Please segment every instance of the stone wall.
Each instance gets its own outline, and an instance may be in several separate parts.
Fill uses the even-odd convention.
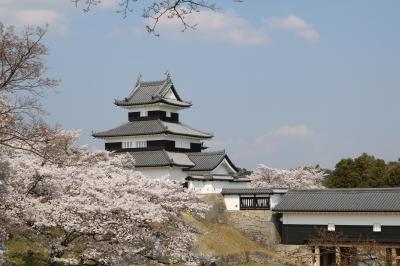
[[[271,247],[276,245],[280,243],[280,237],[277,228],[275,224],[275,218],[271,211],[255,210],[243,210],[239,211],[226,211],[226,220],[228,224],[240,231],[249,238],[264,246]]]
[[[248,263],[274,265],[278,266],[279,265],[290,265],[284,261],[277,259],[267,255],[260,252],[247,252],[247,253],[228,255],[230,256],[222,256],[217,259],[216,263],[217,265],[230,266],[235,266]]]
[[[210,209],[207,213],[205,219],[211,222],[228,224],[241,232],[247,237],[255,241],[263,246],[270,247],[280,243],[280,237],[277,230],[278,226],[276,222],[276,217],[272,215],[272,211],[256,210],[227,211],[223,197],[221,194],[209,194],[200,196],[202,200],[210,205]]]

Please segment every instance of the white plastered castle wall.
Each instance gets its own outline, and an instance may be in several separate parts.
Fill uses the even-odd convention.
[[[325,225],[329,224],[342,225],[372,225],[376,223],[379,224],[389,226],[400,226],[400,213],[361,213],[357,212],[335,213],[296,213],[292,213],[283,213],[283,224],[291,224],[314,225]]]
[[[282,194],[271,194],[270,197],[270,206],[272,210],[280,201],[281,201],[283,196],[285,195]]]
[[[236,195],[224,195],[224,199],[227,211],[235,211],[240,210],[240,198],[238,194],[234,194]]]
[[[240,195],[238,194],[231,194],[229,195],[224,195],[224,199],[227,210],[240,210]],[[255,196],[258,197],[270,197],[270,208],[273,209],[281,200],[283,196],[282,194],[272,194],[268,195],[264,194],[259,194]],[[254,197],[253,193],[252,195],[242,195],[242,197]],[[239,188],[247,187],[243,185]],[[249,185],[246,186],[249,187]]]
[[[241,182],[221,181],[208,181],[193,180],[189,181],[189,188],[200,194],[217,193],[221,193],[223,187],[224,188],[243,188],[248,186],[246,182]]]

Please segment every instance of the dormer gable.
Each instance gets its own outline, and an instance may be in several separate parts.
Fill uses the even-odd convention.
[[[125,107],[140,106],[149,105],[159,103],[171,106],[182,108],[190,107],[192,105],[190,102],[182,100],[175,89],[175,88],[169,75],[165,80],[154,81],[141,81],[139,78],[132,92],[128,96],[122,100],[115,100],[115,105]]]
[[[170,87],[166,93],[165,92],[164,98],[168,99],[177,100],[178,100],[176,95],[174,91],[174,89],[173,91]]]
[[[211,174],[216,175],[233,175],[237,174],[237,172],[233,165],[225,158],[224,158],[222,162],[211,172]]]

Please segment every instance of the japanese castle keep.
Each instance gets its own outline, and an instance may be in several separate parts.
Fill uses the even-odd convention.
[[[206,148],[203,141],[212,138],[212,134],[197,130],[181,122],[179,111],[192,106],[191,102],[185,101],[180,97],[175,88],[169,73],[164,80],[143,82],[139,77],[133,90],[127,97],[121,100],[115,100],[115,105],[128,110],[128,122],[108,130],[93,133],[93,137],[103,139],[105,143],[105,150],[116,152],[129,152],[134,159],[136,168],[148,176],[156,178],[165,177],[177,180],[187,181],[187,186],[200,193],[219,193],[224,188],[232,188],[245,187],[249,179],[236,177],[238,170],[224,151],[210,152],[205,152]]]

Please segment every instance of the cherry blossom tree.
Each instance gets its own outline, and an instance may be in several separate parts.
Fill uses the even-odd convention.
[[[277,169],[266,166],[261,164],[257,168],[249,177],[251,178],[251,186],[256,187],[270,187],[293,188],[323,188],[323,181],[326,175],[327,175],[326,171],[318,166],[314,167],[310,166],[303,166],[293,169],[285,170],[287,169]]]
[[[3,175],[4,191],[5,197],[0,206],[8,217],[17,223],[24,223],[44,235],[56,229],[62,232],[58,237],[51,236],[51,251],[49,263],[60,260],[79,265],[88,261],[94,261],[100,265],[122,265],[122,260],[136,258],[168,263],[198,264],[201,257],[195,250],[195,233],[193,228],[184,222],[182,214],[187,212],[196,215],[202,215],[208,207],[199,201],[193,192],[184,189],[182,184],[163,179],[159,180],[148,178],[133,169],[133,163],[129,154],[112,154],[105,151],[91,152],[83,148],[68,147],[62,163],[52,163],[33,153],[23,150],[12,149],[2,146],[0,162],[7,165],[8,173]],[[76,258],[66,260],[62,258],[75,242],[83,239],[89,239],[83,252]]]

